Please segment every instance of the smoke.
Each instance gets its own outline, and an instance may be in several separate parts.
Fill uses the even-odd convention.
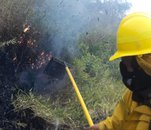
[[[86,4],[84,1],[76,0],[46,0],[43,8],[46,12],[46,15],[44,21],[43,21],[45,25],[49,30],[51,35],[49,35],[49,42],[51,45],[51,47],[56,56],[60,56],[59,57],[63,54],[61,53],[67,53],[67,51],[70,55],[74,55],[77,51],[77,43],[81,34],[85,32],[87,23],[90,21],[90,16],[91,16],[87,9]],[[88,3],[91,1],[87,2]]]
[[[54,56],[58,57],[67,61],[69,57],[71,58],[77,54],[78,54],[78,44],[80,41],[81,36],[85,35],[87,37],[92,36],[93,39],[90,39],[94,44],[96,40],[99,44],[102,37],[99,35],[102,35],[105,31],[107,32],[111,32],[115,31],[116,26],[119,21],[120,18],[124,15],[124,11],[128,9],[130,7],[126,5],[128,4],[122,4],[115,0],[114,1],[110,0],[105,1],[107,0],[102,1],[98,0],[44,0],[41,5],[39,2],[39,8],[35,8],[36,11],[45,15],[42,18],[43,30],[46,30],[45,36],[43,36],[41,42],[46,45],[46,48],[51,51]],[[55,93],[57,90],[61,89],[66,86],[66,84],[65,80],[59,81],[55,79],[50,79],[52,78],[48,75],[42,72],[38,74],[37,74],[35,78],[35,82],[34,87],[35,87],[35,91],[42,93],[47,94],[45,93],[51,94]],[[24,81],[23,77],[21,81]],[[110,36],[108,34],[107,38]]]
[[[43,43],[45,41],[47,45],[47,48],[50,48],[53,53],[54,54],[58,57],[62,57],[65,53],[67,53],[69,57],[73,55],[74,56],[78,51],[77,46],[78,41],[79,43],[80,36],[84,34],[88,34],[87,32],[93,28],[97,29],[98,31],[98,27],[102,32],[106,30],[106,32],[111,32],[111,30],[116,30],[116,29],[121,17],[123,17],[124,13],[129,7],[128,3],[124,2],[121,1],[123,0],[113,0],[115,1],[110,0],[106,1],[107,0],[45,0],[42,6],[41,4],[40,8],[35,9],[41,12],[41,10],[44,14],[45,18],[43,18],[43,23],[48,32],[44,39]]]

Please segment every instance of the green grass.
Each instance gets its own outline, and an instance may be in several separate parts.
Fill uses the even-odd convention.
[[[76,68],[72,68],[73,77],[74,77],[83,98],[86,104],[92,119],[96,119],[100,120],[110,115],[121,96],[122,92],[124,91],[124,87],[123,87],[121,82],[120,79],[114,77],[113,72],[115,72],[118,70],[111,70],[110,66],[104,62],[101,58],[96,55],[91,54],[88,50],[87,45],[86,47],[85,45],[81,47],[82,51],[82,55],[78,57],[74,58],[74,59],[73,63]],[[45,98],[40,96],[36,96],[32,93],[28,94],[18,94],[16,101],[14,101],[15,110],[17,111],[29,108],[33,111],[34,111],[35,115],[36,116],[40,117],[54,124],[57,122],[61,123],[59,124],[64,124],[73,128],[88,126],[88,123],[85,117],[76,95],[71,84],[70,80],[69,79],[66,88],[60,92],[55,96],[55,100],[53,99],[49,99],[49,100]],[[118,62],[114,65],[117,66]]]
[[[83,98],[86,104],[92,119],[96,119],[101,120],[106,117],[112,114],[112,112],[115,106],[120,99],[123,92],[124,88],[119,77],[120,77],[117,73],[118,70],[116,70],[118,63],[113,64],[114,70],[112,70],[110,65],[103,62],[105,61],[96,55],[91,54],[88,50],[87,45],[80,48],[83,48],[81,56],[74,58],[73,65],[76,68],[72,68],[73,77],[74,77]],[[55,96],[55,100],[53,99],[47,99],[41,96],[37,96],[32,93],[28,94],[22,93],[18,94],[17,99],[13,103],[17,112],[24,109],[29,108],[35,113],[35,116],[41,117],[49,122],[54,123],[59,122],[60,124],[64,124],[73,128],[88,126],[88,123],[85,117],[77,97],[71,84],[70,80],[68,80],[67,86]],[[116,77],[114,75],[118,75],[116,76]]]
[[[88,124],[78,100],[74,91],[73,90],[71,85],[67,89],[60,93],[57,99],[55,100],[47,99],[47,100],[40,96],[36,96],[32,93],[28,94],[22,93],[18,94],[17,98],[13,103],[15,107],[15,111],[18,111],[26,109],[30,109],[34,112],[35,116],[36,116],[40,117],[53,124],[56,124],[56,122],[67,125],[73,128],[82,127],[87,126]],[[85,89],[80,91],[87,105],[89,111],[92,118],[98,118],[105,117],[111,114],[111,113],[117,102],[120,98],[121,94],[120,94],[123,90],[121,87],[121,83],[119,82],[113,82],[108,79],[108,82],[104,81],[106,83],[104,84],[100,84],[100,87],[95,87],[95,86],[91,89],[87,88],[83,88]]]

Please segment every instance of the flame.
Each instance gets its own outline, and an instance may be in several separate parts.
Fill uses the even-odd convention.
[[[27,24],[23,26],[23,33],[21,33],[21,34],[17,40],[18,47],[19,47],[17,52],[20,51],[20,53],[15,53],[15,54],[12,59],[16,65],[17,64],[23,63],[23,66],[30,67],[32,69],[39,69],[47,65],[47,64],[52,58],[52,54],[50,52],[46,52],[43,50],[39,51],[40,49],[39,47],[38,49],[38,44],[36,44],[35,34],[41,34],[37,31],[32,29],[31,31],[31,26]],[[23,58],[26,58],[24,59],[22,59],[22,58],[23,55]],[[24,52],[24,48],[26,48],[25,50]],[[27,50],[28,48],[28,52]],[[27,33],[28,32],[30,33]]]
[[[47,65],[47,64],[52,58],[52,57],[51,53],[45,53],[43,50],[40,54],[39,56],[38,54],[37,60],[36,58],[35,63],[32,63],[31,66],[32,69],[39,69]]]
[[[30,26],[28,24],[27,27],[24,28],[23,32],[25,33],[29,31],[30,30]]]

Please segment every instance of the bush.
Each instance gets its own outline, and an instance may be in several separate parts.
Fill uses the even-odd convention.
[[[16,37],[22,32],[23,28],[23,26],[27,23],[31,23],[29,24],[35,23],[35,24],[37,23],[33,20],[37,19],[35,18],[41,16],[41,18],[43,14],[41,13],[39,13],[38,16],[35,9],[38,4],[37,5],[38,1],[42,3],[44,1],[38,0],[39,1],[33,0],[1,0],[0,9],[0,41],[6,41],[14,38],[15,37]]]

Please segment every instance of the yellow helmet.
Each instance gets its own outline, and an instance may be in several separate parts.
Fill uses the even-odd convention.
[[[144,13],[133,13],[128,15],[124,18],[123,19],[120,24],[117,33],[117,50],[113,56],[111,56],[109,60],[111,61],[118,58],[126,56],[132,56],[146,54],[151,53],[151,15]]]

